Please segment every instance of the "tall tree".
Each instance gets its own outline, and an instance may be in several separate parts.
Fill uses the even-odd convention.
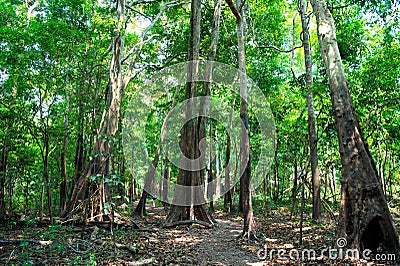
[[[252,205],[251,190],[251,171],[250,148],[248,109],[247,99],[248,91],[247,86],[246,67],[245,40],[246,22],[244,8],[245,4],[245,0],[237,0],[236,5],[230,0],[226,0],[228,5],[236,19],[236,28],[238,43],[238,60],[240,80],[240,116],[244,127],[241,132],[240,149],[240,166],[242,175],[240,178],[240,204],[239,208],[243,211],[244,224],[243,228],[242,237],[251,237],[253,233],[254,222]]]
[[[105,209],[105,203],[110,201],[110,193],[108,185],[105,181],[105,177],[109,174],[110,158],[112,150],[111,143],[118,130],[118,124],[123,93],[126,83],[122,74],[122,64],[121,64],[124,46],[125,1],[123,0],[116,0],[116,11],[118,24],[111,48],[112,54],[109,69],[109,82],[106,89],[105,98],[106,105],[102,117],[98,134],[93,149],[93,158],[74,185],[70,199],[65,209],[61,212],[60,216],[64,217],[75,214],[76,212],[90,214],[90,218],[97,216],[100,221],[109,219],[106,214],[110,212]],[[98,179],[90,181],[90,177]],[[84,206],[81,205],[84,201]]]
[[[188,68],[187,80],[185,92],[185,99],[189,100],[186,106],[185,114],[186,118],[190,118],[194,117],[193,99],[196,95],[197,89],[196,90],[197,83],[195,80],[198,70],[197,61],[199,57],[200,45],[201,0],[192,0],[191,5],[190,30],[190,34],[188,56],[189,63]],[[193,199],[200,199],[203,195],[198,195],[199,191],[195,191],[189,192],[189,189],[184,189],[184,194],[175,192],[174,197],[174,202],[181,197],[188,199],[184,202],[192,202],[191,206],[183,206],[177,205],[173,202],[167,217],[167,222],[173,222],[185,220],[192,220],[197,219],[212,224],[213,222],[205,204],[194,205]],[[181,141],[180,147],[184,156],[191,160],[199,158],[200,149],[199,144],[200,138],[198,120],[192,119],[182,126]],[[203,185],[204,171],[196,171],[188,169],[181,164],[178,172],[177,183],[179,186],[190,187],[200,187]]]
[[[309,28],[309,19],[306,14],[306,4],[305,0],[299,0],[299,10],[301,19],[302,27],[302,40],[304,52],[304,58],[306,74],[305,76],[306,82],[306,101],[308,113],[308,128],[309,138],[310,156],[312,179],[312,203],[313,201],[312,216],[313,220],[318,220],[321,214],[320,183],[320,177],[318,163],[317,141],[316,122],[314,108],[312,88],[313,83],[312,66],[310,39]]]
[[[324,0],[310,0],[317,22],[318,38],[321,54],[328,77],[333,111],[339,144],[339,148],[342,166],[342,184],[341,191],[342,195],[338,229],[338,236],[346,238],[348,247],[360,250],[370,249],[375,253],[379,252],[395,254],[400,258],[400,245],[398,237],[379,179],[378,173],[357,118],[349,91],[347,80],[338,47],[333,17]]]

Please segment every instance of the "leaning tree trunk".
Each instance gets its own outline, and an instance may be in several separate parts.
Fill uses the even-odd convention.
[[[196,97],[196,82],[192,80],[197,74],[197,66],[196,61],[199,57],[200,41],[201,0],[192,0],[191,5],[191,14],[190,37],[188,57],[189,61],[194,61],[194,64],[189,64],[188,77],[188,81],[186,85],[185,99],[189,99]],[[186,198],[185,202],[193,202],[194,198],[200,199],[203,195],[197,195],[194,193],[187,193],[186,189],[184,194],[178,193],[175,191],[173,202],[166,220],[170,223],[183,220],[191,220],[195,219],[207,222],[212,224],[212,220],[208,212],[206,205],[202,204],[193,206],[182,206],[174,204],[179,197],[184,197]],[[199,125],[196,119],[192,119],[182,126],[181,143],[180,147],[183,155],[192,160],[198,158],[200,154],[199,145]],[[200,187],[203,183],[204,175],[203,177],[204,171],[194,171],[186,170],[181,167],[178,172],[177,183],[179,185],[187,187]],[[194,117],[193,110],[189,103],[185,112],[185,117]]]
[[[308,128],[310,144],[310,157],[312,177],[312,220],[319,220],[321,213],[320,184],[320,177],[318,164],[317,141],[316,125],[314,108],[313,101],[313,96],[311,88],[313,83],[312,68],[311,49],[309,41],[309,31],[308,27],[309,25],[308,20],[306,13],[306,5],[305,0],[299,0],[299,9],[301,18],[302,26],[303,37],[302,41],[304,50],[304,55],[306,74],[306,89],[307,87],[306,99],[308,114]]]
[[[335,27],[333,18],[324,0],[311,0],[313,10],[317,20],[318,37],[322,57],[328,77],[336,129],[338,134],[339,148],[342,166],[341,207],[338,228],[338,236],[347,239],[347,248],[353,248],[362,251],[369,248],[374,253],[396,254],[398,259],[400,258],[400,246],[398,237],[378,176],[375,164],[370,153],[355,113],[337,43]]]
[[[89,163],[88,167],[84,170],[74,185],[70,199],[65,209],[61,212],[60,217],[70,217],[76,214],[87,217],[90,220],[95,218],[100,221],[106,220],[110,220],[109,214],[110,210],[105,209],[105,203],[111,200],[108,184],[104,182],[105,178],[109,173],[110,158],[112,150],[111,143],[117,132],[120,113],[120,107],[124,88],[124,84],[121,67],[121,56],[123,51],[124,41],[124,34],[122,29],[124,22],[124,12],[125,4],[124,0],[118,0],[116,5],[119,22],[119,27],[113,40],[112,49],[112,56],[110,64],[110,79],[106,89],[105,100],[105,109],[103,113],[98,135],[95,141],[93,149],[93,158]]]

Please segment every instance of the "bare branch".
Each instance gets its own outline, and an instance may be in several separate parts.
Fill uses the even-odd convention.
[[[301,46],[297,46],[289,50],[283,50],[275,46],[258,46],[258,48],[267,49],[273,49],[279,52],[284,53],[290,53],[297,49],[299,49],[303,47],[302,44]]]
[[[161,17],[164,12],[167,8],[180,5],[185,4],[188,2],[186,1],[173,1],[165,3],[164,3],[159,12],[154,18],[149,26],[145,29],[141,35],[140,40],[141,38],[141,42],[133,47],[126,57],[124,58],[122,62],[127,60],[133,53],[134,51],[135,55],[132,59],[129,64],[130,66],[126,75],[125,79],[125,86],[127,86],[131,79],[135,76],[137,75],[133,74],[133,69],[139,54],[140,54],[144,44],[150,41],[155,35],[151,36],[146,40],[144,40],[144,38],[153,27],[156,23]]]
[[[239,10],[240,14],[241,13],[244,6],[246,2],[246,0],[243,0],[238,10]]]
[[[133,8],[132,6],[126,5],[125,6],[125,7],[133,12],[138,14],[150,20],[151,20],[151,17],[138,10]]]
[[[161,2],[161,0],[138,0],[134,2],[131,4],[133,6],[143,4],[149,4],[159,2]]]
[[[181,52],[183,53],[179,53],[173,56],[166,60],[164,65],[160,66],[159,66],[155,64],[150,64],[151,67],[153,67],[158,70],[161,70],[168,66],[170,62],[171,62],[175,59],[182,55],[186,55],[188,53],[186,52]]]

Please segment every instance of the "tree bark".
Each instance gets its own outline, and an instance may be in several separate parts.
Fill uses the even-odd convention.
[[[342,168],[341,204],[338,227],[338,236],[347,239],[347,248],[354,248],[360,251],[370,249],[374,253],[396,254],[398,259],[400,258],[400,246],[398,237],[379,179],[378,173],[356,116],[349,90],[337,43],[335,26],[333,18],[324,0],[310,0],[317,20],[318,38],[322,57],[328,77],[335,124],[338,135],[339,146]]]
[[[186,193],[183,195],[178,195],[175,191],[174,199],[169,212],[166,221],[170,223],[183,220],[195,220],[195,219],[207,222],[211,224],[213,223],[205,204],[202,204],[194,206],[181,206],[174,204],[178,198],[182,196],[186,197],[187,201],[192,202],[194,198],[200,199],[203,195],[198,195],[194,193]],[[199,157],[200,125],[197,119],[192,119],[183,125],[181,136],[181,150],[184,156],[190,159],[195,159]],[[201,1],[202,0],[192,0],[191,5],[190,34],[188,57],[188,61],[195,61],[199,59],[200,41]],[[198,187],[202,185],[204,181],[204,171],[195,171],[185,170],[183,166],[180,166],[177,179],[177,185],[186,186]],[[196,82],[191,82],[197,74],[197,64],[195,63],[189,65],[188,76],[188,81],[186,85],[185,99],[190,100],[196,96]],[[189,103],[185,112],[185,116],[189,118],[194,117],[192,113],[193,111]]]
[[[125,4],[125,0],[117,0],[116,7],[119,25],[113,40],[112,49],[112,55],[110,63],[109,83],[107,84],[105,99],[106,104],[101,121],[98,135],[95,141],[93,149],[93,157],[89,163],[88,167],[83,171],[73,188],[67,207],[60,213],[60,217],[66,218],[75,214],[81,214],[87,212],[88,216],[87,219],[91,220],[95,219],[101,221],[106,220],[110,220],[109,211],[105,207],[105,203],[110,201],[110,194],[108,184],[104,182],[104,178],[109,174],[109,166],[112,149],[112,138],[117,134],[120,112],[120,107],[125,86],[122,74],[121,63],[124,44],[124,36],[123,29],[125,18],[124,14]]]
[[[245,4],[245,0],[236,0],[236,7],[231,4],[233,4],[231,0],[226,0],[229,6],[236,18],[236,27],[238,42],[238,61],[240,77],[240,116],[244,127],[241,132],[240,149],[240,166],[242,175],[240,179],[240,197],[241,203],[239,206],[243,211],[243,221],[244,219],[243,230],[241,236],[249,238],[253,236],[254,224],[251,191],[251,170],[250,147],[247,97],[248,93],[247,86],[246,68],[245,47],[244,43],[245,39],[245,35],[246,24],[245,13],[243,8]]]
[[[320,176],[318,164],[317,139],[316,125],[312,89],[313,82],[312,69],[311,48],[309,42],[309,25],[308,20],[306,13],[306,5],[305,0],[299,0],[299,8],[301,19],[302,24],[303,40],[302,40],[304,52],[304,56],[306,75],[306,87],[307,91],[306,95],[306,99],[308,114],[308,129],[310,144],[310,156],[312,179],[312,207],[312,219],[316,221],[320,219],[321,213],[320,185]]]

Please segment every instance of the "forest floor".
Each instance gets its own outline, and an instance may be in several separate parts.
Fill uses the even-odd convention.
[[[242,220],[240,216],[217,212],[212,214],[218,223],[213,229],[206,229],[200,225],[184,226],[168,229],[163,228],[164,221],[166,214],[162,207],[150,207],[148,215],[143,218],[135,219],[142,229],[135,229],[128,227],[115,228],[112,235],[110,230],[93,226],[87,227],[83,232],[81,227],[56,225],[52,226],[40,226],[34,223],[23,226],[13,223],[0,225],[0,239],[25,239],[51,241],[51,243],[43,246],[38,243],[23,242],[15,245],[0,245],[0,265],[318,265],[356,265],[356,262],[343,259],[329,259],[326,251],[323,258],[314,258],[306,252],[303,260],[302,253],[306,250],[315,250],[316,257],[320,256],[324,248],[334,249],[336,241],[334,230],[336,224],[328,217],[324,218],[321,223],[315,224],[306,215],[303,225],[303,245],[299,246],[299,217],[295,217],[290,221],[290,212],[285,208],[268,209],[268,216],[258,212],[256,219],[257,241],[253,240],[238,239],[242,229]],[[389,262],[380,264],[358,261],[357,265],[395,265]],[[400,227],[400,217],[396,216],[395,223]],[[278,249],[285,253],[278,256]]]

